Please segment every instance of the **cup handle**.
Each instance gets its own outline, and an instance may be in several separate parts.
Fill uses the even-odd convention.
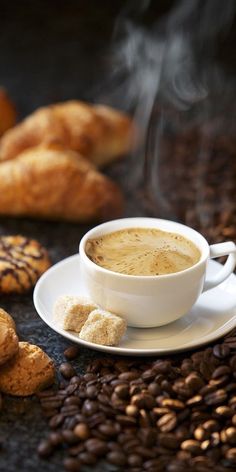
[[[234,270],[236,265],[236,246],[234,242],[230,241],[227,242],[216,244],[210,246],[210,258],[216,258],[228,255],[227,259],[221,270],[214,276],[206,280],[204,284],[203,291],[204,292],[215,287],[225,280]]]

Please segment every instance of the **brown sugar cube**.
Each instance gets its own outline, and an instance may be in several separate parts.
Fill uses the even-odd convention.
[[[58,298],[54,306],[53,313],[53,317],[55,322],[63,329],[68,330],[74,331],[79,333],[82,327],[86,321],[90,313],[97,308],[97,305],[87,298],[67,295]]]
[[[97,344],[106,345],[117,345],[120,341],[125,332],[126,328],[126,321],[122,318],[105,310],[97,309],[92,311],[88,317],[87,320],[81,330],[79,337],[84,340],[90,342]]]

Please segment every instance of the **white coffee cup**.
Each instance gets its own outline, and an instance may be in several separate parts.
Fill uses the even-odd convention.
[[[126,319],[129,326],[146,328],[161,326],[178,319],[187,313],[195,303],[201,293],[218,285],[226,279],[233,272],[236,265],[236,247],[234,242],[225,242],[209,246],[206,240],[200,233],[189,227],[172,221],[153,218],[137,217],[135,218],[127,218],[110,221],[95,227],[85,234],[81,240],[79,248],[82,272],[85,283],[92,300],[105,309],[120,315]],[[191,240],[198,248],[201,254],[200,260],[191,267],[177,273],[152,276],[137,276],[122,274],[105,269],[90,260],[85,251],[86,244],[89,239],[96,238],[105,234],[128,228],[154,228],[179,234]],[[215,258],[228,255],[227,261],[217,273],[210,280],[205,280],[207,264],[210,258]]]

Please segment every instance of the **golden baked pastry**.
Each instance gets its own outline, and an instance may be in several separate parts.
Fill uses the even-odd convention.
[[[40,146],[25,151],[15,159],[0,164],[0,215],[26,216],[56,220],[65,220],[79,222],[104,219],[121,215],[123,207],[123,198],[118,186],[107,177],[97,171],[94,166],[76,152],[62,149],[57,146]]]
[[[4,323],[6,324],[15,331],[16,329],[15,323],[13,319],[4,309],[0,308],[0,323]]]
[[[37,241],[17,235],[18,236],[4,236],[0,237],[0,293],[24,293],[33,287],[40,276],[50,265],[50,260],[47,252]]]
[[[24,150],[45,143],[58,142],[67,148],[78,152],[85,156],[97,166],[102,166],[108,164],[121,155],[126,153],[130,150],[133,127],[131,119],[125,114],[103,105],[91,105],[78,101],[74,100],[41,108],[37,110],[7,133],[3,137],[0,144],[0,160],[7,160],[12,159]]]
[[[55,370],[53,362],[47,354],[42,349],[35,345],[30,344],[26,342],[19,342],[19,351],[14,357],[0,368],[0,391],[4,393],[16,396],[28,396],[33,394],[40,390],[49,386],[54,382],[55,374]]]
[[[14,106],[7,94],[5,90],[2,88],[0,88],[0,136],[6,131],[10,128],[14,126],[16,121],[16,111]]]
[[[19,342],[15,330],[15,324],[13,320],[9,314],[0,308],[0,366],[6,362],[14,356],[18,351]]]

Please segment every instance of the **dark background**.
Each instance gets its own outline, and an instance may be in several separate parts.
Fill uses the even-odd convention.
[[[30,0],[12,1],[0,0],[0,85],[5,87],[16,104],[19,119],[25,116],[38,107],[52,102],[74,98],[96,102],[98,96],[105,94],[112,56],[109,47],[117,16],[125,2],[120,1],[90,0],[48,1]],[[0,472],[14,472],[18,470],[23,472],[40,471],[51,472],[63,470],[59,455],[48,461],[38,460],[36,449],[39,439],[45,436],[47,429],[46,421],[42,417],[37,399],[17,399],[5,398],[3,412],[0,413],[0,433],[2,441],[0,452]],[[90,228],[86,225],[41,222],[24,219],[20,220],[1,218],[0,223],[0,234],[10,234],[21,233],[27,236],[36,238],[47,247],[54,262],[77,252],[79,241],[82,235]],[[66,341],[48,328],[39,318],[34,310],[31,294],[23,297],[2,297],[1,306],[9,311],[15,319],[20,338],[40,345],[51,355],[57,364],[63,359],[63,350],[67,345]],[[235,30],[234,25],[230,27],[227,35],[218,39],[215,53],[227,73],[234,78],[235,58]],[[164,0],[152,3],[151,8],[143,21],[147,24],[159,15],[166,13],[174,2]],[[83,369],[89,359],[99,355],[81,348],[81,354],[77,363],[78,370]],[[119,180],[124,170],[122,165],[115,165],[109,173]],[[134,198],[133,206],[136,212],[142,213]],[[229,170],[229,178],[233,179],[235,175]],[[127,213],[132,214],[132,207]]]

